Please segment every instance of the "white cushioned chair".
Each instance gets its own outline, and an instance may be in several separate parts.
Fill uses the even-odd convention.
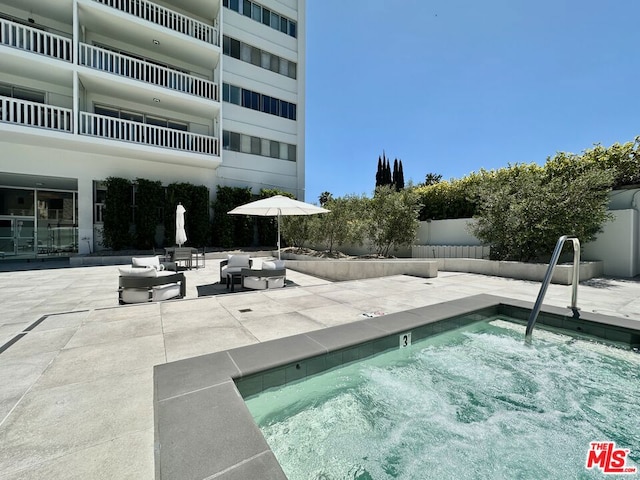
[[[168,270],[177,271],[175,262],[160,262],[159,256],[152,256],[150,257],[132,257],[132,267],[152,267],[159,271]]]
[[[227,278],[227,274],[234,273],[240,273],[243,268],[251,268],[253,264],[253,260],[251,259],[249,255],[241,254],[228,254],[228,258],[226,260],[222,260],[220,264],[220,283],[226,284]]]
[[[177,297],[184,297],[186,292],[186,283],[184,274],[165,269],[165,266],[160,263],[158,257],[141,257],[132,259],[132,266],[119,268],[119,304],[161,301]]]
[[[263,289],[280,288],[285,286],[286,276],[285,262],[282,260],[264,261],[260,270],[255,269],[241,269],[241,282],[243,288],[256,289]]]

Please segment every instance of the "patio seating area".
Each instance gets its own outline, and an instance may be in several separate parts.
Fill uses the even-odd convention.
[[[207,267],[182,271],[186,280],[185,299],[118,306],[119,266],[100,266],[69,268],[47,268],[47,262],[25,269],[0,272],[0,301],[3,306],[0,329],[0,471],[3,480],[35,478],[60,479],[153,479],[155,475],[155,445],[153,370],[155,365],[275,339],[483,293],[488,293],[534,303],[540,283],[458,272],[439,272],[435,278],[400,275],[334,283],[286,269],[287,287],[199,296],[199,289],[212,284],[226,290],[220,283],[220,259],[207,258]],[[600,277],[580,284],[578,304],[581,309],[640,321],[640,282]],[[565,308],[570,296],[570,286],[551,284],[544,303]],[[255,258],[253,268],[262,270],[263,258]]]

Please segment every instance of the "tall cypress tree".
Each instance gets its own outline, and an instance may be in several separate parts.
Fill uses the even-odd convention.
[[[397,157],[394,161],[393,172],[392,177],[392,181],[391,185],[397,190],[398,190],[397,183],[399,179],[398,174],[399,176],[398,169],[398,161]]]
[[[386,159],[385,178],[384,186],[385,185],[392,185],[392,171],[391,173],[390,163],[388,159]]]
[[[383,169],[382,164],[382,160],[380,156],[379,155],[378,162],[378,163],[376,175],[376,181],[375,186],[377,187],[381,185],[382,179],[382,173]]]
[[[404,189],[404,178],[402,162],[400,159],[399,163],[398,172],[398,180],[395,182],[397,191],[398,190],[400,190]]]

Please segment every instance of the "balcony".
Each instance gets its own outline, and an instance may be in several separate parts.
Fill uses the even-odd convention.
[[[178,71],[174,70],[86,44],[80,44],[79,55],[79,64],[95,69],[123,76],[128,78],[210,100],[219,101],[218,90],[218,84]]]
[[[68,62],[72,62],[72,43],[70,39],[38,29],[30,27],[6,20],[0,18],[0,44],[61,60]]]
[[[214,27],[166,8],[144,0],[93,0],[96,2],[129,14],[152,23],[212,45],[219,46],[219,39],[218,30]]]
[[[80,112],[79,134],[80,134],[168,149],[206,155],[219,156],[218,138],[192,133],[164,127],[157,126],[84,112]]]
[[[0,96],[0,121],[20,125],[47,129],[68,132],[72,132],[72,110],[64,108],[2,96]]]

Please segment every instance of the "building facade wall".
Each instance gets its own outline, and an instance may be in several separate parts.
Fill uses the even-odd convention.
[[[159,180],[165,185],[179,181],[208,186],[212,200],[218,185],[249,187],[257,194],[262,187],[286,190],[304,200],[304,72],[305,0],[249,2],[188,0],[118,2],[118,6],[103,0],[75,0],[71,2],[42,2],[27,0],[21,4],[0,0],[0,89],[0,188],[22,184],[41,185],[46,177],[57,178],[75,186],[78,197],[77,219],[78,239],[92,239],[78,243],[78,253],[87,253],[94,245],[94,184],[111,176]],[[297,65],[295,78],[223,54],[223,38],[227,35]],[[223,84],[229,83],[296,106],[295,120],[223,101]],[[294,21],[297,35],[293,36],[256,21],[229,7],[250,3]],[[223,148],[224,131],[267,140],[268,153],[282,149],[276,157]],[[164,12],[155,19],[146,18],[142,3]],[[295,146],[295,158],[289,158],[291,146]]]

